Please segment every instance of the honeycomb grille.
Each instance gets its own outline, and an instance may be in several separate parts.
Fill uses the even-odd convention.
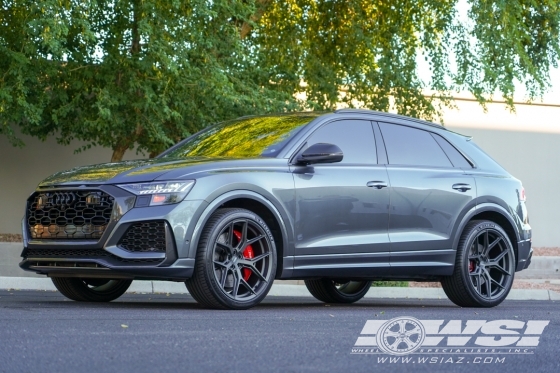
[[[27,221],[31,238],[38,239],[100,239],[110,221],[114,202],[114,198],[102,191],[88,191],[71,191],[39,192],[35,193],[29,198],[27,208]]]
[[[133,252],[166,252],[165,225],[164,221],[149,221],[147,222],[137,223],[129,227],[119,242],[118,246],[126,250]]]

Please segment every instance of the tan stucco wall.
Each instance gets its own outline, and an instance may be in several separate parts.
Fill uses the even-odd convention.
[[[54,138],[42,142],[36,139],[25,136],[21,136],[27,146],[20,148],[16,148],[11,145],[4,136],[0,136],[0,233],[21,233],[21,220],[23,216],[27,197],[32,193],[39,182],[49,175],[59,171],[82,165],[110,162],[112,151],[106,148],[94,148],[74,155],[74,150],[80,147],[81,143],[76,142],[68,146],[62,146],[57,144]],[[125,159],[143,158],[130,151],[125,155]]]

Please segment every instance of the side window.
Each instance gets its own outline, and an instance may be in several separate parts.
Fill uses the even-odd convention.
[[[377,160],[374,135],[372,126],[370,121],[358,120],[342,120],[329,123],[321,127],[310,136],[307,140],[307,147],[316,143],[328,143],[337,145],[343,151],[343,160],[339,163],[370,164],[376,164]]]
[[[457,149],[441,136],[436,134],[432,133],[433,138],[435,139],[444,151],[454,166],[454,167],[467,168],[472,168],[472,166]]]
[[[379,124],[386,147],[389,164],[400,165],[430,166],[439,167],[454,167],[442,149],[434,139],[429,132],[411,127],[385,123],[379,123]]]

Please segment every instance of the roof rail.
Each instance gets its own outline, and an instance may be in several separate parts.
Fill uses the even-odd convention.
[[[364,114],[372,114],[376,115],[389,117],[398,118],[405,120],[413,121],[422,124],[442,129],[446,129],[445,127],[439,124],[410,117],[397,114],[378,111],[367,109],[360,109],[347,108],[343,109],[339,109],[333,112],[339,114],[349,113]]]

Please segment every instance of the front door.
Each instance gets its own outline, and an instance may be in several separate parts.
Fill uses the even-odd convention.
[[[332,269],[347,269],[347,273],[361,276],[373,274],[372,268],[389,266],[390,247],[388,236],[389,182],[385,165],[378,165],[372,123],[364,120],[340,120],[325,124],[311,135],[307,141],[307,147],[316,143],[328,143],[337,145],[343,152],[344,158],[338,163],[292,167],[295,182],[296,196],[295,238],[295,272],[327,276]]]

